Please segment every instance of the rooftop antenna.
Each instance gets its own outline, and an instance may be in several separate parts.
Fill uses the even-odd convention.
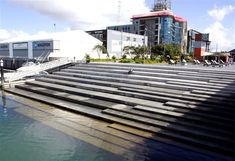
[[[56,32],[56,23],[52,24],[54,25],[54,32]]]
[[[171,0],[154,0],[154,6],[152,11],[160,11],[167,10],[171,10]]]

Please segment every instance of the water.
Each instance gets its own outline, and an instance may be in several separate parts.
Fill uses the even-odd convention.
[[[12,99],[10,95],[6,96],[4,92],[0,91],[0,161],[122,161],[126,160],[135,161],[189,161],[187,160],[196,161],[200,160],[209,161],[224,161],[228,159],[191,150],[186,148],[180,147],[159,141],[155,141],[113,129],[108,127],[109,123],[82,116],[65,111],[33,101],[15,96]]]
[[[106,161],[124,160],[124,158],[85,142],[64,133],[56,129],[46,125],[38,121],[24,115],[18,112],[19,108],[23,108],[24,105],[14,101],[8,99],[4,96],[1,102],[0,107],[0,160],[3,161],[61,161],[59,160],[68,161]],[[31,113],[31,116],[37,115],[39,114]],[[47,119],[42,117],[45,121]]]

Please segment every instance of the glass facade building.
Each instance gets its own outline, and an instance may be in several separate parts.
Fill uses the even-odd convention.
[[[181,17],[174,15],[172,11],[168,10],[165,10],[161,11],[156,11],[144,14],[136,15],[132,17],[134,33],[148,36],[148,45],[152,45],[151,46],[159,44],[176,44],[181,46],[181,51],[185,53],[186,52],[187,40],[187,21]]]

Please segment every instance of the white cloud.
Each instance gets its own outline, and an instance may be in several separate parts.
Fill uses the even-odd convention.
[[[1,29],[0,27],[0,41],[7,39],[9,39],[15,37],[21,36],[25,36],[29,35],[29,34],[23,31],[18,31],[14,30],[10,31],[5,29]]]
[[[212,17],[217,21],[222,21],[226,15],[227,15],[234,11],[235,7],[231,5],[225,6],[221,8],[219,8],[215,5],[214,7],[215,8],[209,11],[208,10],[208,14]]]
[[[22,6],[34,10],[39,13],[59,20],[63,20],[71,22],[72,25],[71,28],[82,29],[86,30],[89,29],[104,28],[110,25],[114,25],[118,23],[123,24],[130,23],[130,17],[134,14],[136,14],[149,11],[149,9],[146,5],[144,0],[120,0],[120,5],[118,0],[84,0],[86,1],[78,0],[39,0],[41,1],[35,0],[9,0],[14,4]],[[119,16],[119,10],[120,12],[120,19]]]
[[[229,35],[230,30],[229,28],[225,28],[222,23],[217,21],[218,22],[215,22],[209,26],[205,30],[206,33],[210,33],[210,40],[212,41],[211,46],[212,51],[215,51],[228,50],[232,49],[232,46],[235,41],[232,37],[230,38],[228,38],[232,35]]]
[[[203,31],[210,34],[210,38],[211,44],[210,46],[212,51],[227,51],[235,48],[235,30],[233,29],[235,26],[235,24],[231,24],[230,26],[226,26],[223,22],[224,19],[226,15],[232,14],[235,8],[235,7],[234,7],[230,5],[226,6],[219,8],[215,6],[213,10],[208,11],[209,16],[211,16],[215,21]]]

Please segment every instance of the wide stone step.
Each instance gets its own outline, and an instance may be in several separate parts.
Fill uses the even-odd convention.
[[[209,81],[210,78],[206,77],[194,76],[180,75],[176,73],[177,74],[167,73],[149,72],[144,71],[140,71],[134,70],[134,73],[132,74],[144,76],[157,77],[172,78],[188,80],[201,81]],[[72,68],[64,69],[61,71],[72,72],[78,72],[82,73],[89,72],[99,72],[104,73],[102,72],[113,74],[127,74],[129,70],[130,69],[124,69],[120,70],[114,69],[110,69],[102,68],[104,69],[96,68],[78,67],[70,67]]]
[[[83,105],[96,108],[103,109],[107,109],[109,108],[119,110],[120,108],[120,110],[124,109],[128,111],[132,108],[123,104],[119,104],[111,102],[99,100],[92,98],[83,97],[75,95],[67,94],[63,92],[53,91],[55,90],[50,90],[46,88],[42,88],[38,87],[31,88],[26,86],[17,86],[18,88],[26,90],[44,95],[46,95],[55,98],[68,101],[79,104],[79,105]],[[189,125],[194,126],[193,129],[197,129],[199,130],[203,129],[209,131],[215,131],[214,129],[209,129],[204,127],[204,128],[200,126],[200,128],[195,122],[195,124],[191,124]],[[168,122],[168,119],[164,119],[164,115],[163,117],[162,115],[160,120],[163,119],[163,120]],[[218,132],[223,133],[222,131],[218,130],[216,131]],[[183,123],[182,121],[181,124],[185,125],[184,121]],[[176,124],[179,124],[177,121]],[[157,119],[156,117],[155,119]]]
[[[230,74],[228,75],[234,76],[235,74],[235,72],[232,70],[224,70],[220,68],[206,68],[204,67],[200,68],[188,67],[187,65],[187,68],[180,66],[173,66],[155,65],[137,64],[119,63],[92,63],[88,64],[82,64],[83,66],[87,66],[87,65],[91,66],[91,65],[99,67],[101,66],[105,66],[107,68],[111,67],[115,67],[119,68],[122,67],[137,68],[139,67],[146,70],[147,69],[159,69],[163,70],[163,69],[171,71],[179,71],[192,72],[209,73],[207,74],[211,73],[224,74],[225,71]]]
[[[144,116],[139,116],[121,111],[119,111],[112,109],[106,109],[101,112],[103,113],[113,115],[117,117],[123,118],[125,119],[143,123],[148,125],[161,128],[164,130],[170,130],[180,135],[187,136],[185,137],[190,137],[195,139],[206,140],[210,141],[214,143],[218,143],[219,145],[224,146],[233,147],[234,143],[230,138],[219,136],[217,134],[213,133],[211,134],[204,131],[203,132],[201,131],[195,130],[195,129],[182,126],[169,123],[163,121],[155,120],[150,118],[142,117]]]
[[[180,142],[188,144],[186,145],[191,145],[196,146],[200,148],[207,149],[217,152],[233,155],[233,150],[224,148],[213,143],[199,141],[192,138],[183,137],[179,135],[172,133],[163,132],[162,130],[156,127],[147,126],[144,124],[138,123],[117,117],[112,116],[103,114],[92,109],[93,108],[86,107],[82,107],[70,102],[65,101],[56,99],[52,97],[48,97],[43,95],[37,94],[23,90],[17,89],[7,89],[6,91],[22,96],[39,101],[64,109],[80,113],[95,118],[104,120],[110,122],[110,121],[114,122],[140,129],[144,130],[158,133],[159,138],[160,137],[166,137],[171,139],[175,141],[179,141]]]
[[[155,81],[161,82],[172,81],[186,82],[203,83],[199,81],[209,81],[209,79],[205,80],[190,79],[180,79],[168,77],[164,76],[165,77],[159,76],[153,76],[139,75],[139,74],[134,72],[133,74],[124,73],[120,74],[118,73],[102,72],[80,70],[76,70],[66,69],[61,71],[64,72],[65,72],[77,74],[81,74],[94,75],[101,76],[116,77],[132,79],[144,80]]]
[[[180,93],[176,95],[177,94],[170,94],[156,91],[152,91],[141,89],[130,88],[124,87],[120,87],[117,89],[121,90],[133,92],[143,93],[146,94],[164,96],[173,98],[177,98],[175,99],[168,99],[168,101],[172,101],[178,103],[193,105],[198,105],[197,108],[198,110],[211,111],[211,106],[213,109],[214,110],[218,110],[222,112],[228,113],[231,111],[224,111],[224,109],[231,110],[235,110],[234,108],[228,108],[230,107],[228,106],[233,107],[234,103],[233,105],[234,100],[233,98],[223,97],[219,97],[207,95],[205,95],[202,97],[204,95],[201,95],[186,93],[187,92],[180,94]],[[221,107],[225,105],[227,106],[225,107]],[[201,105],[202,105],[202,107],[198,107]],[[187,106],[182,106],[185,107]]]
[[[150,86],[154,87],[158,87],[170,89],[187,90],[194,90],[194,89],[206,91],[212,91],[216,92],[221,90],[218,89],[204,88],[190,86],[182,85],[167,84],[163,82],[149,81],[140,80],[136,80],[124,78],[113,77],[99,76],[94,75],[80,74],[74,74],[63,72],[56,72],[55,75],[68,76],[73,77],[84,78],[96,80],[101,80],[113,82],[119,82],[131,84],[140,85]]]
[[[66,69],[62,71],[64,71],[74,73],[90,73],[94,71],[109,73],[113,74],[114,73],[122,74],[126,75],[127,74],[126,70],[119,70],[101,69],[93,68],[89,69],[85,68],[85,67],[81,69],[77,67],[70,67],[73,69]],[[210,81],[210,77],[208,75],[207,79],[203,79],[199,81],[199,79],[194,79],[194,77],[188,77],[189,81],[200,87],[200,85],[202,85],[209,86],[213,88],[215,87],[219,87],[223,88],[229,85],[230,86],[231,86],[230,84],[223,80],[220,80],[220,83],[211,83],[207,82]],[[184,79],[180,81],[185,81],[188,79],[185,77],[181,77],[180,75],[176,74],[159,73],[141,72],[135,71],[134,75],[152,76],[152,77],[154,76],[166,78],[178,78],[177,82],[178,81],[181,79]],[[233,86],[235,87],[235,83]],[[200,78],[200,77],[201,76],[197,77]],[[235,79],[234,77],[233,79]],[[189,83],[188,81],[187,83]],[[93,71],[90,71],[91,70]]]
[[[80,83],[74,82],[66,81],[55,79],[44,78],[40,78],[35,80],[39,81],[56,84],[84,89],[92,90],[97,91],[115,94],[124,95],[128,95],[133,94],[133,97],[143,98],[144,96],[146,99],[153,100],[151,99],[156,100],[162,101],[160,100],[167,101],[173,101],[183,103],[188,103],[186,104],[192,103],[192,99],[194,101],[207,101],[207,100],[198,98],[196,97],[192,97],[184,95],[178,95],[166,93],[158,92],[146,91],[144,90],[132,89],[124,87],[115,88],[100,86],[89,84]],[[201,108],[199,107],[194,109],[205,111],[211,111],[210,107],[209,109],[205,107]],[[208,102],[212,102],[214,100],[209,99],[208,98]],[[150,95],[141,95],[141,93],[148,94],[152,94]],[[154,97],[155,95],[160,96],[164,96],[162,97]],[[217,99],[215,97],[215,100],[220,100],[219,98]],[[223,111],[219,111],[223,113],[224,113],[224,108]],[[124,91],[131,91],[129,92],[122,92]],[[185,100],[180,100],[183,98]],[[217,101],[216,104],[218,107]],[[227,114],[230,114],[228,111]],[[183,107],[187,108],[186,106]],[[188,107],[191,109],[193,108]],[[217,108],[220,109],[222,108]]]
[[[204,124],[200,124],[200,121],[196,122],[190,122],[188,119],[187,121],[182,117],[176,118],[163,115],[155,113],[140,111],[142,110],[137,110],[132,108],[123,106],[120,106],[116,108],[108,108],[106,109],[111,109],[133,115],[151,119],[164,122],[169,123],[172,125],[177,125],[182,126],[189,129],[194,130],[200,131],[207,132],[212,135],[216,134],[215,133],[219,136],[226,137],[231,139],[234,137],[234,133],[230,131],[227,128],[226,130],[216,127],[208,126],[204,126]],[[230,129],[231,131],[231,128]]]
[[[193,104],[191,101],[191,104],[187,104],[178,102],[173,102],[169,101],[164,104],[164,105],[176,107],[181,107],[190,108],[195,109],[193,108],[198,108],[208,112],[210,111],[211,112],[216,111],[215,113],[219,112],[217,113],[220,115],[224,114],[222,113],[227,114],[229,114],[226,116],[230,115],[232,119],[233,117],[234,119],[234,114],[235,110],[232,105],[231,107],[225,106],[219,106],[218,104],[213,106],[210,105],[212,104],[204,103],[205,102],[201,103],[196,104],[198,103]]]
[[[29,84],[35,86],[35,87],[26,86],[20,85],[22,86],[17,86],[15,87],[22,88],[28,88],[28,90],[34,90],[37,92],[34,88],[41,87],[48,89],[64,92],[65,92],[82,96],[92,97],[94,98],[106,100],[133,106],[138,105],[148,106],[165,110],[171,111],[175,111],[183,113],[186,113],[190,115],[196,116],[205,117],[209,119],[215,119],[221,121],[226,121],[233,122],[235,121],[229,118],[213,115],[209,113],[203,113],[187,109],[176,108],[168,106],[163,106],[163,104],[159,102],[153,101],[149,101],[147,100],[130,97],[117,95],[99,92],[81,89],[74,88],[60,85],[56,85],[48,83],[38,82],[26,82]],[[45,94],[49,94],[46,91]],[[38,92],[42,92],[44,91],[40,91]]]
[[[123,66],[119,66],[105,65],[97,65],[97,66],[93,64],[94,65],[88,64],[80,64],[82,65],[73,66],[75,67],[71,69],[82,68],[91,68],[102,69],[106,70],[104,69],[117,70],[123,70],[127,71],[131,68],[135,70],[134,71],[144,72],[159,73],[163,73],[174,74],[183,73],[188,74],[186,73],[193,74],[200,74],[199,72],[200,70],[195,71],[191,71],[175,70],[177,69],[173,70],[171,69],[173,68],[167,69],[165,69],[159,68],[155,66],[150,67],[146,68],[133,66],[126,66],[128,67]],[[212,70],[211,72],[213,72]]]
[[[194,90],[192,90],[191,93],[193,93],[203,95],[219,96],[222,97],[230,97],[234,94],[230,92],[228,92],[220,91],[222,92],[218,91],[219,92],[208,91]]]
[[[118,88],[119,87],[129,87],[137,89],[144,89],[152,91],[158,91],[168,93],[179,94],[183,93],[188,90],[184,88],[180,89],[182,90],[178,89],[172,89],[161,87],[153,87],[142,85],[129,84],[124,82],[125,83],[117,82],[113,82],[102,80],[100,80],[85,78],[74,77],[61,75],[48,75],[44,77],[48,78],[62,80],[64,80],[74,82],[78,82],[87,84],[91,84],[105,86],[114,87]]]
[[[77,87],[76,84],[70,82],[71,84],[71,86],[79,88],[81,88],[81,86],[85,87],[84,89],[90,88],[88,86],[92,86],[93,85],[89,85],[86,87],[86,84],[82,85],[84,84],[79,84]],[[32,83],[28,83],[36,86],[42,86],[40,84],[36,83],[37,84],[30,82]],[[48,82],[53,83],[58,82],[58,80],[57,80],[52,80]],[[187,107],[192,109],[194,109],[192,108],[197,109],[197,106],[193,107]],[[47,88],[51,88],[52,87],[49,87],[54,85],[49,85],[45,87]],[[58,88],[52,88],[54,90],[58,90]],[[209,119],[211,117],[207,116],[205,117]],[[47,79],[45,78],[40,78],[40,80],[43,79]],[[163,107],[163,110],[165,110],[165,107]],[[219,113],[219,117],[221,114],[222,113]],[[210,120],[205,121],[208,122],[209,121],[210,123]],[[209,110],[212,111],[213,111],[213,109]],[[202,119],[201,117],[200,121]],[[62,91],[64,91],[63,89]],[[70,93],[69,91],[68,93]],[[179,108],[181,108],[180,106]],[[216,124],[218,124],[217,122]]]
[[[214,74],[208,73],[190,73],[180,72],[177,74],[185,76],[193,76],[193,77],[195,76],[199,76],[203,78],[217,78],[222,79],[220,78],[225,79],[223,78],[228,79],[234,79],[235,77],[235,75],[231,76],[230,76],[227,74],[222,73],[224,74],[218,74],[212,73]],[[74,66],[71,68],[75,68]]]
[[[58,91],[68,94],[73,94],[81,96],[90,97],[98,99],[101,99],[106,101],[110,101],[118,103],[122,103],[128,105],[146,105],[152,106],[160,108],[163,108],[167,110],[175,110],[175,108],[169,107],[163,107],[163,104],[159,102],[154,101],[150,101],[136,98],[124,96],[117,95],[113,94],[105,93],[94,91],[82,89],[75,88],[59,85],[52,84],[48,83],[38,82],[26,82],[31,85],[17,85],[16,88],[22,88],[30,90],[37,92],[40,92],[44,94],[52,94],[54,90],[55,95]],[[37,88],[42,88],[45,90],[37,90]],[[49,88],[52,93],[48,93],[47,90],[49,90]]]
[[[171,81],[167,81],[168,84],[183,85],[198,87],[202,87],[216,89],[220,89],[222,91],[226,91],[230,92],[235,93],[235,89],[234,86],[226,85],[228,86],[217,86],[204,84],[203,86],[203,84],[191,83],[185,82]]]
[[[223,74],[212,74],[214,75],[208,74],[201,74],[197,72],[197,73],[182,72],[180,73],[176,71],[162,70],[160,69],[148,70],[140,68],[135,68],[134,70],[134,74],[139,75],[149,76],[153,76],[173,78],[185,79],[203,81],[207,81],[210,79],[234,79],[235,77],[235,76],[230,76]],[[99,68],[92,66],[74,66],[64,70],[62,71],[71,71],[75,72],[76,70],[79,71],[88,71],[103,72],[114,73],[123,74],[127,74],[130,68],[110,68],[105,67]]]
[[[184,114],[172,111],[169,111],[155,108],[146,106],[142,106],[138,105],[133,107],[134,110],[138,110],[142,112],[144,111],[145,112],[156,114],[158,114],[175,118],[176,119],[182,119],[186,121],[184,122],[190,122],[194,123],[203,124],[206,126],[223,129],[224,130],[229,130],[227,131],[233,130],[231,131],[235,130],[235,126],[231,124],[219,121],[215,119],[210,119],[202,117],[193,116],[189,114]]]
[[[133,79],[149,80],[152,81],[164,81],[162,82],[168,81],[184,83],[185,82],[188,84],[192,83],[200,87],[199,85],[206,86],[213,88],[223,88],[227,86],[228,84],[229,83],[224,83],[228,80],[220,79],[221,82],[219,83],[210,83],[208,82],[212,79],[209,78],[205,79],[198,79],[201,77],[196,78],[192,77],[185,78],[187,77],[182,77],[179,75],[174,75],[168,76],[171,74],[166,74],[158,75],[158,73],[152,73],[144,75],[138,72],[134,72],[133,74],[129,75],[128,76],[127,72],[113,72],[112,70],[106,69],[102,71],[92,71],[84,69],[83,70],[79,69],[75,70],[76,69],[64,69],[63,72],[74,73],[80,74],[95,75],[105,76],[116,77],[126,78]],[[232,81],[234,79],[233,77]]]

